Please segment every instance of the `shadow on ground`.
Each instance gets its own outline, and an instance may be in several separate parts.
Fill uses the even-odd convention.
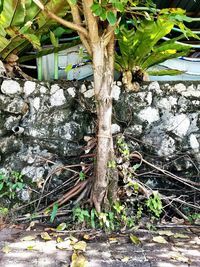
[[[99,232],[89,232],[90,238],[86,240],[87,246],[84,255],[89,262],[85,267],[170,267],[176,266],[183,267],[200,267],[200,228],[189,228],[176,230],[170,229],[160,231],[152,232],[145,230],[139,230],[131,233],[132,235],[137,236],[140,242],[137,246],[130,239],[130,233],[106,235]],[[0,231],[0,266],[5,267],[25,267],[29,266],[34,267],[65,267],[70,266],[73,249],[68,248],[58,249],[58,236],[61,236],[63,240],[73,234],[65,231],[58,233],[49,233],[52,239],[48,241],[44,241],[40,235],[42,230],[29,231],[13,228],[5,228]],[[73,233],[79,240],[83,239],[84,234],[80,233]],[[26,240],[25,236],[31,236],[34,240]],[[155,236],[159,239],[156,242]],[[165,241],[163,242],[163,237]]]

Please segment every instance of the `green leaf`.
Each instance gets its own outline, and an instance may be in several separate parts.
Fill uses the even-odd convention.
[[[77,0],[68,0],[69,3],[73,5],[75,5],[77,2]]]
[[[86,175],[85,174],[84,172],[80,171],[79,174],[79,178],[81,181],[85,180]]]
[[[95,15],[97,16],[101,16],[101,15],[103,12],[103,8],[99,5],[98,7],[94,12]]]
[[[117,22],[117,20],[116,16],[113,12],[109,11],[106,13],[106,17],[108,21],[112,26],[116,24],[115,23]]]
[[[54,203],[53,208],[50,219],[51,224],[53,222],[56,216],[58,208],[58,203]]]
[[[65,230],[67,225],[65,224],[67,223],[62,223],[58,225],[56,229],[57,231],[61,231]]]
[[[141,243],[140,239],[136,236],[132,234],[131,233],[130,238],[133,244],[138,245]]]
[[[68,73],[72,68],[73,67],[72,64],[68,64],[65,69],[65,72]]]
[[[106,19],[106,8],[105,10],[103,7],[102,12],[100,15],[100,19],[103,21],[107,20]]]
[[[95,214],[96,214],[94,209],[92,209],[91,212],[91,218],[90,216],[91,221],[91,225],[94,230],[95,228]]]
[[[99,3],[94,3],[91,7],[92,12],[96,14],[95,11],[96,13],[96,9],[97,11],[100,7]]]
[[[119,2],[117,2],[114,4],[113,5],[118,11],[123,12],[124,11],[124,7],[123,3]]]
[[[54,47],[58,47],[59,46],[58,41],[55,35],[51,30],[50,33],[50,38],[51,42]]]
[[[23,37],[29,41],[33,46],[35,49],[39,49],[40,51],[41,47],[41,46],[39,38],[34,34],[23,34]]]
[[[0,15],[0,25],[1,25],[5,28],[9,27],[10,26],[17,26],[21,25],[24,21],[25,15],[25,7],[22,2],[21,0],[14,0],[16,1],[11,0],[7,0],[3,2],[3,9]]]
[[[179,75],[184,73],[184,71],[177,70],[173,69],[169,69],[165,70],[157,70],[153,71],[152,69],[152,71],[148,71],[148,74],[152,76],[163,76],[168,75],[172,76]]]

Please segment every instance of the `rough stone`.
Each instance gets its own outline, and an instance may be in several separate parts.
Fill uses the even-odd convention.
[[[53,169],[44,159],[52,159],[56,166],[71,161],[79,161],[79,154],[84,153],[81,148],[85,145],[84,136],[96,134],[96,118],[93,85],[88,82],[82,84],[74,83],[66,84],[62,82],[54,84],[5,80],[1,86],[0,101],[0,169],[15,170],[22,172],[31,181],[37,181],[44,178]],[[127,138],[130,149],[139,151],[148,155],[152,155],[161,161],[174,159],[174,168],[178,171],[193,170],[194,166],[189,158],[191,157],[199,169],[200,163],[200,137],[199,82],[166,82],[162,83],[154,82],[143,84],[138,93],[124,91],[121,82],[116,82],[113,88],[113,114],[112,129],[113,133],[123,132]],[[176,153],[188,154],[186,157],[176,161]],[[22,195],[23,201],[27,201],[29,197],[25,189]],[[56,174],[51,181],[56,184],[61,184]],[[17,126],[18,132],[21,128],[25,130],[18,135],[12,128]]]
[[[88,98],[92,98],[94,95],[94,89],[90,89],[84,92],[84,97]]]
[[[144,109],[139,112],[138,116],[142,121],[146,121],[150,124],[154,122],[159,120],[160,116],[159,117],[159,113],[157,109],[150,107],[148,107]]]
[[[51,96],[50,100],[51,106],[60,106],[64,104],[65,104],[66,100],[66,99],[64,95],[63,89],[58,89],[60,90],[55,91]],[[54,91],[53,89],[51,92]]]
[[[6,95],[11,96],[18,94],[21,94],[22,92],[22,88],[21,88],[19,83],[17,81],[11,80],[4,80],[1,86],[1,92]]]
[[[24,93],[26,97],[27,97],[33,93],[35,91],[36,87],[36,83],[31,81],[26,81],[24,84]]]

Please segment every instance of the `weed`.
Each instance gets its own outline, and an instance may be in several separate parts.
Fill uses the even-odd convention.
[[[116,202],[111,210],[107,212],[102,212],[98,214],[95,209],[91,209],[91,211],[79,207],[75,207],[73,210],[73,220],[78,223],[81,223],[88,227],[104,229],[105,230],[109,230],[113,231],[122,228],[127,227],[129,228],[134,226],[135,225],[135,221],[132,217],[127,215],[127,211],[124,205],[121,205],[120,202]]]
[[[0,207],[0,217],[4,217],[3,218],[7,216],[9,211],[8,208]]]
[[[21,174],[18,172],[13,171],[9,175],[3,172],[0,172],[0,197],[8,197],[10,200],[18,197],[18,192],[22,190],[23,189],[25,185],[23,181],[22,174]]]
[[[130,152],[129,148],[127,144],[124,140],[124,138],[125,137],[121,136],[117,138],[117,146],[119,151],[123,157],[124,159],[129,160],[130,156]]]
[[[84,181],[86,176],[84,172],[80,171],[79,173],[79,177],[80,181]]]
[[[149,209],[153,214],[154,215],[158,218],[159,218],[163,210],[162,202],[159,194],[157,191],[154,191],[153,193],[146,202],[146,204]]]

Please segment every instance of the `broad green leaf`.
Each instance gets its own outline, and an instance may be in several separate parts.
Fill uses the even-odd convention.
[[[115,24],[117,21],[116,15],[114,13],[110,11],[109,10],[106,14],[106,17],[108,21],[111,25],[115,25]]]
[[[101,16],[104,10],[100,5],[98,5],[98,9],[97,7],[93,13],[97,16]]]
[[[21,25],[24,21],[25,13],[25,8],[21,0],[7,0],[3,2],[3,9],[0,15],[0,25],[1,25],[5,28],[9,27],[10,26],[17,26]]]
[[[34,34],[23,34],[23,37],[29,41],[33,46],[35,49],[41,49],[41,46],[39,38]]]
[[[168,69],[166,70],[158,70],[152,71],[154,70],[150,71],[146,71],[148,72],[148,75],[153,76],[163,76],[168,75],[172,76],[179,75],[184,73],[184,71],[176,70],[172,69]]]
[[[118,11],[123,12],[124,11],[124,7],[123,2],[122,4],[119,0],[119,2],[117,2],[113,5]]]

